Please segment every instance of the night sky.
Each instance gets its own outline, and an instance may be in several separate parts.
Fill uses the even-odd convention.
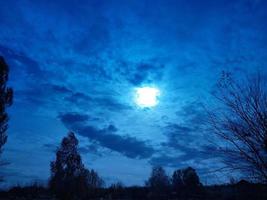
[[[71,130],[75,132],[80,142],[80,152],[86,167],[95,169],[108,184],[121,180],[126,185],[142,185],[149,175],[152,166],[162,165],[170,174],[174,169],[190,166],[194,167],[200,175],[202,183],[223,182],[230,177],[210,174],[211,171],[221,167],[220,157],[208,152],[212,136],[205,124],[206,118],[202,105],[212,103],[210,95],[222,70],[230,71],[234,74],[245,74],[257,71],[264,72],[267,65],[267,1],[263,0],[144,0],[74,0],[56,0],[52,1],[26,0],[0,0],[0,55],[4,56],[10,67],[10,77],[9,84],[14,90],[14,104],[9,110],[10,118],[7,143],[1,158],[9,164],[1,168],[1,174],[5,176],[6,181],[0,185],[24,184],[36,181],[45,182],[49,177],[50,162],[55,158],[55,151],[63,137]],[[136,88],[153,87],[159,89],[158,104],[153,107],[140,107],[136,102]]]

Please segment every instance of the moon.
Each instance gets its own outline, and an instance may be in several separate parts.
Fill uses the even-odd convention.
[[[158,99],[160,95],[160,90],[158,88],[154,87],[138,87],[140,88],[136,88],[135,93],[135,101],[138,106],[142,108],[147,108],[156,106],[159,102]]]

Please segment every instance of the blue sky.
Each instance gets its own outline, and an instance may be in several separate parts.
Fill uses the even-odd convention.
[[[208,103],[212,101],[209,94],[212,90],[223,69],[238,75],[257,71],[266,72],[265,68],[267,60],[267,28],[266,24],[267,12],[267,2],[263,0],[202,0],[146,0],[142,1],[132,0],[120,0],[110,1],[106,0],[74,1],[69,0],[43,1],[24,0],[18,1],[0,1],[0,54],[4,56],[10,67],[10,79],[9,84],[15,90],[14,103],[9,110],[10,116],[9,137],[2,158],[11,164],[1,168],[1,172],[6,178],[4,185],[48,180],[49,174],[49,164],[55,157],[55,151],[61,140],[72,129],[80,140],[80,150],[83,160],[87,167],[96,169],[108,184],[119,180],[128,185],[143,184],[153,165],[162,165],[170,173],[176,168],[191,166],[197,169],[204,183],[225,181],[220,175],[209,175],[209,171],[221,166],[220,158],[207,152],[209,145],[207,138],[212,138],[212,134],[205,128],[205,115],[201,107],[201,103]],[[135,88],[144,86],[156,86],[160,91],[159,105],[150,109],[142,109],[135,104],[134,94]]]

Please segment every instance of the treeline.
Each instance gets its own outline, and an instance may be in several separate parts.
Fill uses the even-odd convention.
[[[8,191],[0,192],[0,199],[45,199],[76,200],[99,199],[105,200],[112,199],[139,200],[145,199],[150,200],[201,199],[212,199],[225,200],[246,199],[261,200],[267,198],[267,189],[266,185],[260,184],[253,184],[246,181],[242,181],[232,184],[217,186],[206,186],[202,185],[195,169],[188,167],[184,169],[179,169],[174,171],[170,178],[162,167],[153,167],[150,175],[144,186],[126,187],[120,182],[112,184],[107,187],[102,179],[94,169],[86,169],[78,152],[78,141],[74,133],[70,132],[67,136],[63,138],[61,144],[56,153],[56,160],[51,162],[51,176],[48,182],[48,187],[44,187],[37,184],[31,186],[23,187],[18,186],[13,188]]]
[[[95,171],[86,169],[82,162],[81,156],[79,155],[78,148],[78,141],[73,132],[71,132],[65,137],[64,137],[59,148],[56,153],[56,160],[51,163],[51,176],[49,182],[49,190],[57,197],[61,199],[73,199],[75,198],[84,199],[96,197],[103,192],[104,182]],[[142,189],[135,190],[139,192],[145,197],[155,199],[165,199],[170,196],[173,195],[177,197],[192,196],[198,196],[203,195],[203,187],[196,172],[193,168],[189,167],[185,169],[181,169],[174,171],[172,177],[168,177],[165,171],[162,167],[153,167],[150,177],[145,183],[145,187]],[[128,195],[125,190],[122,184],[119,183],[111,185],[104,193],[109,192],[113,199]],[[127,192],[135,193],[133,187],[132,190],[127,189]]]
[[[151,199],[160,200],[189,200],[196,199],[215,200],[263,200],[267,199],[267,189],[266,185],[258,184],[244,183],[242,181],[236,184],[219,185],[213,186],[203,186],[203,195],[197,195],[188,194],[181,197],[178,196],[174,193],[167,193],[163,196],[159,197],[152,197],[149,187],[117,187],[111,186],[107,188],[100,188],[91,192],[91,195],[84,199],[91,200],[109,200],[113,199],[120,200],[153,200]],[[21,187],[22,186],[17,186],[12,188],[7,191],[0,191],[0,199],[3,200],[13,199],[20,200],[55,200],[59,199],[55,197],[47,187],[39,186],[35,184],[34,185]],[[80,199],[76,197],[75,199]]]
[[[63,138],[61,144],[56,153],[56,160],[51,162],[51,176],[49,180],[49,189],[57,198],[64,199],[73,199],[75,198],[84,199],[96,197],[103,192],[103,188],[105,185],[103,179],[99,176],[97,172],[92,169],[90,170],[86,169],[83,163],[80,155],[78,151],[78,141],[74,133],[70,132],[67,136]],[[165,171],[162,167],[153,167],[150,177],[145,183],[145,188],[136,190],[148,198],[157,199],[157,198],[164,199],[172,194],[177,197],[189,196],[196,196],[203,195],[203,187],[196,172],[193,168],[189,167],[185,169],[181,169],[174,171],[172,177],[168,177]],[[104,193],[108,192],[113,198],[119,198],[119,196],[125,196],[129,195],[125,191],[123,184],[117,183],[110,186],[108,190],[104,190]],[[133,187],[130,191],[128,188],[127,192],[132,191],[132,196],[135,192]]]
[[[63,138],[61,144],[56,153],[56,160],[51,162],[51,176],[49,180],[48,191],[57,198],[62,200],[81,199],[151,199],[155,200],[178,199],[255,199],[263,199],[267,198],[267,190],[266,185],[257,184],[253,184],[243,180],[231,185],[208,187],[203,186],[195,169],[189,167],[182,169],[178,169],[173,172],[172,176],[168,176],[163,167],[159,166],[152,167],[151,173],[148,179],[144,184],[144,187],[124,187],[122,183],[118,182],[106,188],[103,180],[96,171],[86,169],[82,162],[81,156],[78,151],[78,141],[74,133],[70,132],[67,136]]]

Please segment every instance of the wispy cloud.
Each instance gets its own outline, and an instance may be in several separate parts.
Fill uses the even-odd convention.
[[[144,141],[139,140],[134,137],[126,135],[118,135],[118,129],[112,124],[105,128],[97,128],[93,126],[86,125],[85,121],[86,121],[90,118],[86,115],[67,113],[59,116],[61,120],[68,129],[73,130],[78,134],[89,139],[89,141],[94,141],[101,146],[120,153],[130,158],[148,158],[152,156],[155,150],[148,144]]]
[[[50,141],[59,143],[68,129],[75,129],[78,134],[87,141],[82,146],[82,152],[90,151],[103,154],[102,149],[105,148],[118,153],[122,159],[128,157],[137,161],[150,160],[148,164],[161,164],[165,166],[179,166],[178,162],[209,161],[202,151],[207,151],[206,130],[204,126],[206,117],[198,100],[207,97],[222,69],[230,70],[234,73],[259,71],[266,72],[267,54],[266,1],[221,0],[215,1],[208,0],[198,1],[191,0],[174,1],[170,0],[126,1],[79,0],[74,2],[69,0],[47,1],[22,1],[10,0],[1,2],[0,11],[0,54],[4,56],[10,66],[10,85],[14,88],[15,94],[14,103],[10,110],[10,136],[22,141],[23,145],[38,145],[29,142],[25,136],[17,132],[26,132],[34,138],[45,137],[41,141],[45,146],[40,151],[52,153],[48,144],[56,145]],[[144,85],[156,85],[161,91],[158,107],[146,110],[138,108],[134,101],[134,88]],[[11,160],[24,174],[28,173],[24,165],[12,156]],[[42,157],[43,161],[49,165],[47,157]],[[31,164],[30,169],[36,169],[35,165]],[[22,145],[20,152],[26,152]],[[12,140],[7,148],[12,148]],[[30,124],[29,128],[24,126]]]

